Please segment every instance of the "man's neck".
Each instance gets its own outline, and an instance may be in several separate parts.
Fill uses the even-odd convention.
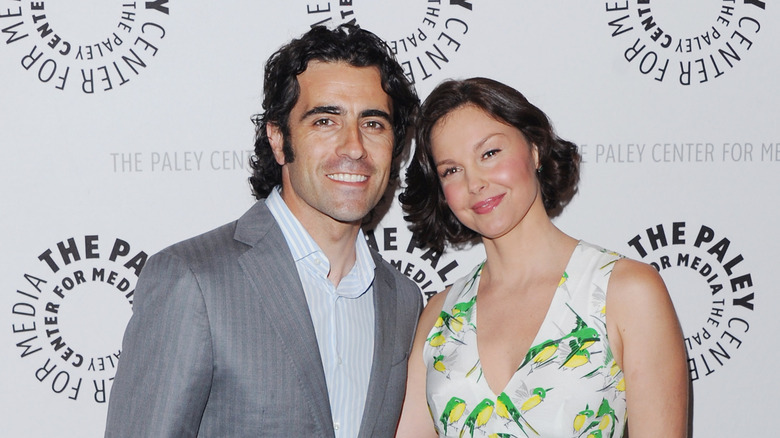
[[[347,222],[339,221],[295,198],[286,197],[283,189],[281,196],[288,209],[323,252],[329,261],[330,267],[328,278],[334,286],[338,286],[342,278],[348,274],[356,262],[356,251],[355,244],[361,225],[360,221]]]
[[[328,259],[330,264],[330,270],[328,274],[328,278],[334,286],[338,286],[342,278],[348,274],[356,262],[356,250],[355,245],[359,230],[359,225],[355,224],[347,224],[339,223],[334,221],[333,226],[310,228],[304,222],[304,226]]]
[[[334,286],[338,286],[342,278],[348,274],[356,262],[356,241],[360,228],[360,224],[339,222],[329,218],[317,217],[318,218],[302,217],[295,215],[328,259],[330,266],[328,278]]]

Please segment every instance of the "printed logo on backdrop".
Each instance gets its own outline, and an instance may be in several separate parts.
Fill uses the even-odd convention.
[[[400,229],[396,227],[382,227],[371,230],[364,230],[368,245],[382,254],[383,258],[418,285],[426,300],[444,289],[467,272],[459,274],[460,262],[429,248],[422,247],[406,229]]]
[[[739,354],[741,345],[750,330],[750,322],[753,316],[756,290],[750,270],[749,257],[743,256],[738,244],[733,242],[723,231],[706,225],[687,222],[674,222],[654,225],[639,233],[626,243],[636,251],[642,261],[650,264],[660,272],[669,290],[682,326],[691,379],[695,381],[717,372]]]
[[[306,0],[305,14],[311,26],[324,25],[332,28],[344,23],[356,24],[375,33],[383,39],[398,59],[410,81],[416,83],[435,77],[446,68],[451,59],[456,56],[470,29],[469,25],[474,2],[469,0],[419,0],[387,1],[381,2],[362,0],[342,0],[329,2],[310,0]]]
[[[579,148],[584,163],[630,165],[636,163],[645,163],[655,165],[661,165],[675,163],[697,164],[714,163],[729,163],[780,162],[780,142],[764,141],[760,142],[748,141],[734,141],[714,143],[705,141],[694,141],[675,143],[650,141],[641,143],[635,142],[608,142],[580,143]]]
[[[113,173],[178,173],[235,171],[240,170],[251,171],[249,166],[250,157],[254,155],[254,150],[187,150],[183,151],[119,152],[109,152],[109,156],[112,163]]]
[[[677,0],[625,0],[605,2],[606,21],[612,38],[620,42],[622,49],[622,58],[641,74],[656,81],[673,83],[685,86],[708,83],[721,77],[737,67],[750,56],[753,44],[760,41],[765,2],[760,0],[711,0],[691,2],[681,2]]]
[[[15,62],[43,85],[59,90],[79,90],[86,95],[115,90],[127,84],[147,70],[166,34],[163,24],[169,15],[168,0],[158,0],[137,2],[102,0],[58,1],[13,1],[5,0],[0,8],[0,40],[9,47],[18,48],[23,55],[16,59],[4,55],[3,62]]]
[[[132,312],[133,295],[137,278],[147,259],[147,253],[139,250],[123,239],[96,235],[86,235],[64,239],[43,251],[20,278],[11,312],[11,326],[17,354],[29,367],[31,381],[40,383],[58,397],[95,403],[105,403],[120,355],[122,335]]]

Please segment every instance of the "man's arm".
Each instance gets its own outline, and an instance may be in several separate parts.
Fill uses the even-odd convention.
[[[162,253],[150,258],[139,279],[134,296],[134,311],[125,333],[120,358],[109,401],[106,437],[124,437],[129,436],[162,437],[196,436],[210,390],[212,374],[212,350],[208,316],[197,277],[182,259],[174,255]]]

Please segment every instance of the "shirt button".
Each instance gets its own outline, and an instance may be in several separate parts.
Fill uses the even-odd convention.
[[[340,423],[338,422],[334,422],[333,426],[334,428],[334,430],[339,430],[340,427]]]

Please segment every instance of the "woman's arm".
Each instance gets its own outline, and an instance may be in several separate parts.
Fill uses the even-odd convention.
[[[625,376],[629,432],[630,438],[654,437],[685,438],[688,430],[688,403],[689,379],[686,354],[680,325],[667,290],[658,272],[649,265],[624,258],[616,263],[610,279],[607,300],[607,318],[609,334],[615,357]]]
[[[438,437],[427,403],[426,390],[426,378],[427,370],[423,360],[422,351],[428,334],[433,327],[441,311],[448,289],[430,298],[421,315],[409,359],[405,397],[395,438],[413,438]]]

